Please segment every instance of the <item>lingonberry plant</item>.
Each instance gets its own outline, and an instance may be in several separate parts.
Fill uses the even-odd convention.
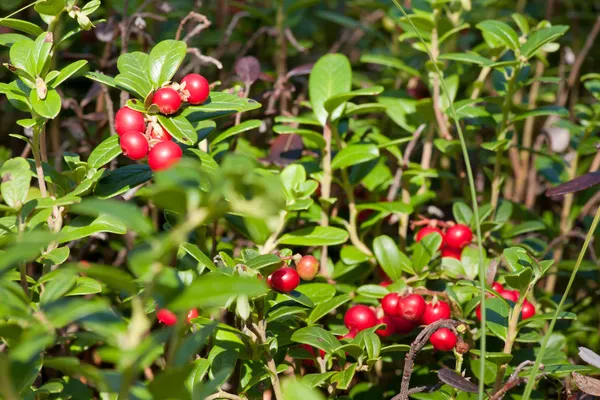
[[[600,395],[598,315],[598,221],[600,81],[591,55],[597,54],[600,18],[591,19],[597,4],[551,0],[487,1],[480,0],[300,1],[197,2],[145,0],[6,0],[0,6],[9,15],[0,19],[2,119],[0,147],[0,399],[259,399],[290,400],[572,398]]]

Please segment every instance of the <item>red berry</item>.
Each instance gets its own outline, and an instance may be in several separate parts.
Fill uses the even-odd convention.
[[[451,351],[455,346],[457,342],[457,338],[455,334],[449,329],[445,328],[440,328],[435,332],[431,335],[430,340],[431,344],[433,345],[434,349],[441,351]]]
[[[202,75],[196,74],[190,74],[185,76],[181,82],[182,84],[185,83],[185,88],[189,93],[189,97],[187,101],[191,104],[196,105],[205,102],[209,95],[210,91],[209,83]]]
[[[457,249],[461,249],[468,245],[473,240],[473,234],[471,230],[468,226],[461,224],[457,224],[447,229],[446,232],[445,239],[447,246],[452,247]]]
[[[480,322],[482,318],[481,315],[481,305],[478,305],[475,311],[477,319],[478,319]]]
[[[404,318],[400,317],[394,317],[394,320],[395,330],[397,334],[407,334],[411,332],[415,327],[415,323]]]
[[[441,249],[441,256],[442,258],[447,257],[453,258],[461,261],[462,249],[459,249],[451,247],[446,246]]]
[[[306,255],[308,256],[303,256],[300,260],[296,265],[296,269],[301,279],[308,281],[312,280],[317,274],[319,270],[319,261],[315,257],[311,255]]]
[[[376,330],[376,332],[379,336],[384,337],[388,337],[394,334],[396,330],[395,325],[394,317],[393,317],[386,316],[382,317],[378,323],[382,324],[386,324],[386,328],[384,328]]]
[[[386,295],[381,301],[381,305],[385,315],[388,316],[398,316],[398,301],[400,300],[400,296],[396,293],[390,293]]]
[[[424,313],[426,304],[422,296],[416,294],[412,294],[407,296],[400,299],[398,303],[397,315],[411,321],[419,321]]]
[[[139,112],[127,107],[122,107],[124,108],[119,109],[115,116],[115,130],[120,137],[126,133],[133,131],[138,132],[145,132],[146,126],[144,119],[144,115],[140,112]]]
[[[142,133],[134,131],[126,133],[120,137],[120,146],[122,150],[124,155],[133,160],[138,160],[144,158],[147,154],[148,156],[149,146],[148,142],[146,138]]]
[[[301,344],[301,347],[307,351],[314,359],[315,356],[314,350],[311,345],[305,344]],[[315,364],[313,360],[309,359],[306,359],[302,360],[302,363],[307,366],[314,366]]]
[[[195,309],[191,309],[188,314],[187,317],[187,322],[190,323],[191,323],[191,320],[198,317],[198,311]]]
[[[386,287],[392,284],[392,282],[388,280],[382,282],[381,281],[380,286],[385,287]]]
[[[440,248],[443,247],[445,240],[445,236],[443,232],[438,228],[426,226],[418,231],[415,237],[416,242],[418,242],[424,238],[424,237],[430,235],[428,234],[436,233],[440,234],[442,238],[442,243],[440,244]]]
[[[160,130],[153,129],[150,133],[150,138],[159,141],[171,141],[172,139],[171,135],[165,130],[164,129]]]
[[[377,325],[378,321],[376,315],[374,311],[368,307],[364,305],[357,305],[348,309],[344,317],[344,322],[347,328],[352,331],[361,331],[365,329],[370,328]]]
[[[518,301],[519,297],[519,292],[516,290],[503,290],[498,293],[505,299],[511,301],[515,303]]]
[[[499,293],[504,290],[504,289],[503,285],[497,282],[494,282],[492,286],[492,289]]]
[[[148,164],[153,171],[157,171],[167,169],[178,161],[182,156],[182,150],[175,142],[169,141],[164,141],[155,145],[150,151],[148,155]]]
[[[422,316],[421,321],[423,325],[429,325],[439,320],[448,319],[451,317],[451,310],[449,304],[443,301],[438,301],[434,304],[430,303],[426,304],[425,310]]]
[[[298,286],[300,282],[300,278],[297,272],[293,268],[287,267],[283,267],[274,272],[270,277],[269,282],[272,288],[280,292],[287,293],[293,291]]]
[[[168,326],[172,326],[176,324],[177,322],[177,318],[175,314],[171,311],[167,309],[159,309],[156,314],[158,321]]]
[[[339,337],[338,339],[354,339],[356,336],[358,332],[354,330],[350,330],[347,334],[344,335]]]
[[[529,301],[525,300],[522,306],[522,310],[521,314],[523,320],[533,317],[536,313],[536,311],[535,306],[531,303]]]
[[[154,94],[152,99],[152,103],[158,106],[161,113],[167,115],[173,114],[177,112],[181,105],[181,99],[178,93],[173,89],[169,87],[165,87],[157,90]]]

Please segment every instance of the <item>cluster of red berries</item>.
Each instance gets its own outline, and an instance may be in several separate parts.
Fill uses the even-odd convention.
[[[296,269],[287,266],[280,268],[268,276],[267,281],[268,285],[275,290],[284,293],[288,293],[296,289],[300,283],[300,279],[307,281],[313,280],[319,270],[319,262],[313,255],[308,255],[302,257],[296,264]]]
[[[495,282],[491,287],[497,292],[505,299],[515,303],[517,302],[520,296],[519,291],[515,290],[505,289],[501,283]],[[525,320],[535,316],[536,312],[535,306],[532,303],[525,299],[522,306],[521,312],[521,316],[523,320]],[[481,320],[481,307],[479,304],[476,309],[476,315],[479,320]],[[492,297],[489,294],[488,297]]]
[[[456,224],[447,228],[445,232],[438,228],[431,226],[427,226],[419,230],[416,235],[415,239],[417,242],[421,240],[426,236],[433,233],[437,233],[441,235],[442,239],[440,246],[442,257],[450,257],[460,260],[463,248],[470,244],[473,238],[473,232],[468,226],[461,224]]]
[[[170,167],[182,157],[182,150],[172,139],[170,135],[159,123],[155,116],[145,115],[128,107],[123,107],[115,114],[115,129],[120,138],[120,144],[123,154],[133,160],[140,160],[148,155],[148,164],[153,171],[163,170]],[[200,104],[206,101],[210,92],[209,83],[203,76],[196,74],[188,74],[179,84],[175,83],[157,90],[152,97],[152,102],[162,114],[169,115],[176,113],[184,102],[194,105]]]
[[[177,322],[177,318],[176,314],[171,311],[167,309],[163,308],[158,310],[157,311],[156,315],[159,322],[168,326],[174,326]],[[191,323],[191,320],[198,317],[198,312],[195,308],[189,311],[187,318],[187,324]]]

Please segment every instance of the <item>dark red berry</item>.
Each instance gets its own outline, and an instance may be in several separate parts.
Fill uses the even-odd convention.
[[[398,316],[398,301],[400,300],[400,296],[396,293],[390,293],[386,295],[381,301],[381,305],[385,315],[388,316]]]
[[[446,246],[441,249],[441,256],[442,258],[447,257],[453,258],[461,261],[462,249],[458,249],[451,247]]]
[[[365,329],[370,328],[377,325],[378,321],[376,315],[374,311],[368,307],[364,305],[356,305],[349,308],[344,317],[344,322],[347,328],[351,331],[361,331]]]
[[[157,143],[148,154],[148,164],[153,171],[160,171],[168,168],[177,162],[182,156],[182,150],[175,142],[169,141],[162,141],[164,142]]]
[[[179,94],[173,89],[169,87],[165,87],[157,90],[154,94],[152,99],[152,103],[158,106],[159,109],[162,114],[168,115],[176,113],[179,109],[181,105],[181,99]]]
[[[499,293],[504,290],[504,289],[503,285],[497,282],[494,282],[492,286],[492,289]]]
[[[161,309],[157,311],[157,318],[159,322],[164,324],[168,326],[172,326],[176,324],[177,322],[177,316],[171,311],[167,309]]]
[[[437,233],[441,235],[442,239],[442,243],[440,244],[440,248],[442,248],[444,244],[445,240],[445,236],[444,234],[439,228],[426,226],[418,231],[415,237],[416,242],[418,242],[424,238],[424,237],[429,235],[433,233]]]
[[[209,95],[210,91],[209,83],[202,75],[196,74],[190,74],[185,76],[181,82],[182,84],[185,83],[185,88],[189,93],[189,97],[187,100],[189,103],[195,105],[200,104],[206,101]]]
[[[469,244],[470,244],[473,238],[473,234],[471,230],[468,226],[461,224],[457,224],[447,229],[445,236],[446,246],[458,249],[462,249]]]
[[[518,301],[519,297],[519,292],[516,290],[503,290],[498,293],[505,299],[511,301],[515,303]]]
[[[138,132],[145,132],[146,126],[144,119],[144,114],[127,107],[123,107],[116,112],[115,119],[115,130],[120,137],[126,133],[133,131]]]
[[[422,296],[415,294],[411,294],[407,296],[400,299],[398,303],[397,315],[411,321],[419,321],[424,313],[426,304]]]
[[[315,257],[311,255],[306,255],[308,256],[303,256],[300,260],[296,265],[296,269],[301,279],[308,281],[313,280],[318,273],[319,269],[319,261]]]
[[[410,333],[415,327],[416,326],[415,322],[407,320],[407,319],[400,317],[394,317],[394,321],[395,329],[396,333],[402,335]]]
[[[149,150],[149,146],[148,142],[146,138],[142,133],[134,131],[126,133],[120,137],[120,146],[124,155],[133,160],[138,160],[143,158],[148,154]]]
[[[287,293],[292,291],[297,288],[300,282],[300,278],[297,272],[292,268],[288,267],[284,267],[277,270],[269,277],[270,279],[268,280],[272,288],[280,292]]]
[[[457,338],[455,334],[449,329],[445,328],[440,328],[435,332],[431,335],[430,340],[431,344],[433,345],[434,349],[441,351],[451,351],[455,347],[457,342]]]
[[[396,330],[395,325],[394,317],[387,316],[383,316],[378,323],[382,324],[386,324],[386,326],[387,327],[376,330],[376,333],[381,337],[388,337],[394,334]]]
[[[188,314],[187,317],[187,322],[190,323],[191,323],[191,320],[198,317],[198,311],[195,309],[191,309]]]
[[[423,325],[428,325],[433,323],[439,320],[448,319],[451,317],[451,309],[448,303],[441,301],[437,301],[435,304],[427,303],[421,321]]]
[[[521,313],[522,317],[523,320],[528,319],[532,317],[536,314],[536,310],[534,305],[528,301],[526,299],[522,305],[522,309]]]

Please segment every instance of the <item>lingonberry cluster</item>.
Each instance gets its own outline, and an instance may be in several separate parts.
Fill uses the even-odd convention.
[[[318,272],[319,268],[319,262],[313,255],[306,255],[296,262],[296,269],[287,266],[280,268],[268,276],[267,281],[268,285],[273,289],[279,292],[288,293],[296,289],[300,283],[300,279],[307,281],[314,279]]]
[[[473,231],[467,226],[462,224],[444,223],[444,225],[448,225],[444,232],[439,228],[435,226],[425,226],[417,232],[415,239],[417,242],[421,240],[425,237],[433,233],[437,233],[441,235],[442,241],[440,245],[441,255],[443,257],[450,257],[460,260],[462,251],[466,246],[470,244],[473,238]]]
[[[182,157],[182,150],[172,139],[170,135],[160,123],[155,115],[146,114],[125,106],[118,110],[115,116],[115,129],[120,138],[120,144],[123,154],[133,160],[140,160],[147,156],[150,168],[154,171],[162,170],[170,167]],[[174,83],[156,90],[152,98],[152,103],[163,115],[170,115],[179,111],[183,102],[193,105],[197,105],[206,101],[210,92],[209,83],[203,76],[196,74],[189,74],[179,83]]]
[[[492,288],[505,299],[515,304],[519,299],[520,295],[519,291],[515,290],[505,289],[503,285],[497,282],[493,282]],[[530,302],[526,298],[522,304],[521,313],[521,318],[525,320],[535,316],[536,312],[535,306]],[[479,320],[481,320],[481,307],[479,304],[476,309],[476,315]],[[493,296],[488,294],[488,298],[489,297]]]
[[[159,322],[168,326],[174,326],[177,322],[177,316],[171,311],[167,309],[163,308],[164,309],[158,309],[156,313],[157,318]],[[198,311],[195,309],[191,309],[188,313],[186,320],[188,324],[191,323],[191,320],[198,317]]]

